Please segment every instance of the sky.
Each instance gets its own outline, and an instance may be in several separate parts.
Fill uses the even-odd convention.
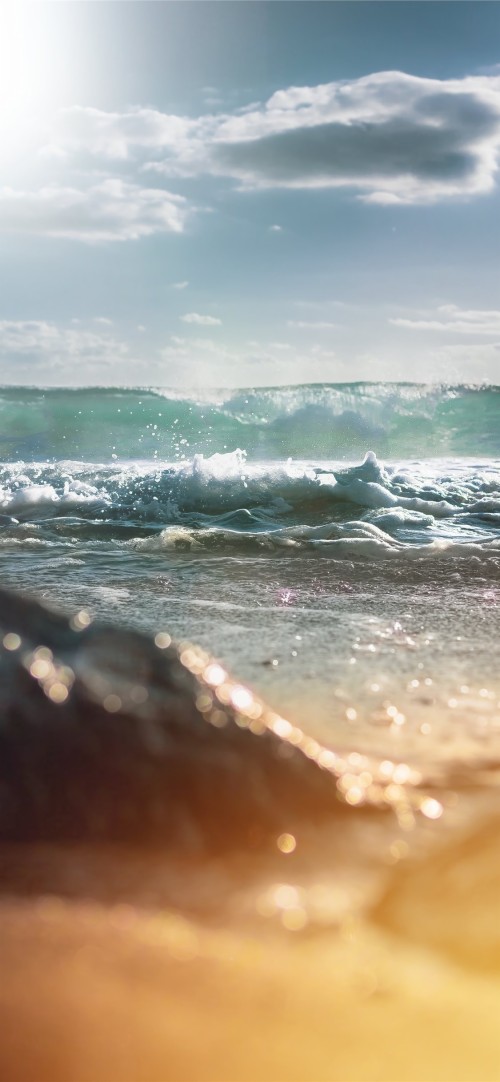
[[[368,380],[464,383],[500,382],[500,1],[347,0],[185,0],[15,3],[0,6],[0,383],[53,386],[148,385],[186,389]]]

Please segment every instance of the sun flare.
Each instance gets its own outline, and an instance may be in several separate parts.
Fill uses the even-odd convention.
[[[55,19],[41,18],[34,4],[14,4],[9,2],[0,6],[0,131],[2,155],[11,158],[21,151],[25,139],[38,130],[57,107],[66,60],[61,44],[57,39]]]

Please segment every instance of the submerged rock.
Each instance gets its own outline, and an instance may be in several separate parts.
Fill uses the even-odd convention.
[[[330,816],[339,806],[332,752],[321,752],[319,745],[264,706],[246,688],[233,682],[216,662],[191,644],[174,645],[165,632],[153,637],[91,621],[84,611],[67,618],[32,600],[0,590],[0,841],[74,841],[160,844],[195,854],[259,847],[278,834]]]

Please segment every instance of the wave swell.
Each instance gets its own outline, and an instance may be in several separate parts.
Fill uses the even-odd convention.
[[[129,389],[122,388],[46,389],[6,387],[0,390],[0,460],[51,461],[62,459],[99,462],[145,459],[183,461],[199,453],[223,453],[240,445],[252,459],[278,460],[292,458],[354,459],[368,446],[385,459],[431,456],[500,456],[500,387],[488,386],[429,386],[418,384],[355,383],[351,384],[320,384],[189,395],[157,388]]]

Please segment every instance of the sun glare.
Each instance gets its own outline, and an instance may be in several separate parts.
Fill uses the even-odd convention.
[[[46,18],[45,14],[33,4],[13,3],[8,2],[0,5],[0,133],[3,154],[14,155],[21,146],[26,136],[37,128],[58,104],[58,94],[65,65],[63,51],[56,34],[54,20]]]

